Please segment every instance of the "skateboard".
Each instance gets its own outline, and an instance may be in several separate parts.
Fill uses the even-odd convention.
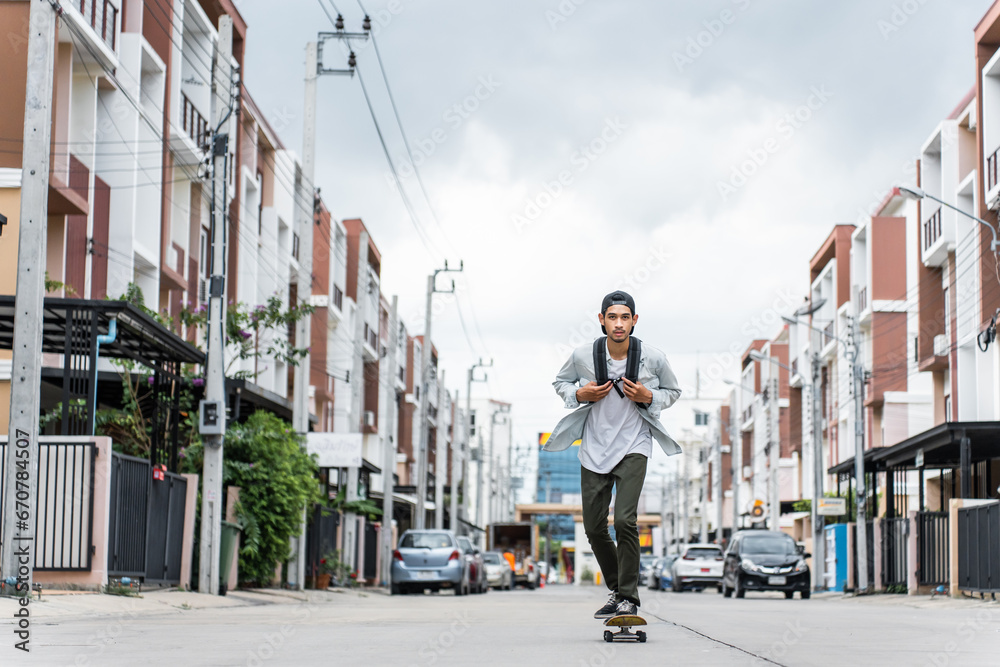
[[[620,631],[614,632],[607,630],[604,631],[604,640],[609,643],[615,641],[637,641],[641,643],[646,643],[646,633],[642,631],[631,632],[632,626],[643,626],[647,625],[646,620],[639,616],[635,615],[620,615],[606,619],[604,625],[610,627],[618,627]]]

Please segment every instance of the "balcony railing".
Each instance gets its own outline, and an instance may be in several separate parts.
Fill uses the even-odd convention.
[[[927,251],[938,239],[941,235],[942,230],[941,221],[941,210],[939,207],[924,223],[923,229],[924,251]]]
[[[863,312],[867,307],[868,300],[867,289],[867,285],[859,290],[858,295],[858,313]]]
[[[79,12],[112,51],[116,50],[116,41],[118,9],[110,0],[79,0]]]
[[[998,154],[1000,154],[1000,147],[986,159],[986,180],[987,184],[986,188],[987,192],[1000,182],[998,178]]]
[[[187,96],[182,93],[183,105],[182,127],[187,133],[198,147],[204,149],[207,145],[209,141],[209,128],[208,123],[205,118],[201,115]]]

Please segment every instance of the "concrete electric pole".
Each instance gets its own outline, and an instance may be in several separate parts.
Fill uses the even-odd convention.
[[[235,101],[232,94],[232,58],[233,26],[231,17],[225,14],[219,18],[219,34],[213,73],[214,132],[212,137],[213,169],[211,229],[212,243],[207,343],[205,397],[201,404],[200,424],[205,443],[203,460],[199,582],[199,592],[216,595],[220,590],[220,550],[223,501],[222,495],[223,445],[227,419],[225,383],[226,259],[226,227],[228,219],[227,167],[230,139],[227,126]]]
[[[858,593],[864,593],[868,591],[867,530],[866,483],[864,461],[864,389],[865,373],[861,360],[860,350],[861,342],[856,318],[848,316],[848,341],[850,345],[844,352],[851,365],[854,389],[853,393],[855,412],[855,476],[856,498],[856,539],[857,561]]]
[[[461,272],[464,267],[462,262],[457,270],[449,269],[446,260],[443,269],[436,269],[428,276],[423,341],[421,351],[420,394],[418,416],[416,423],[418,430],[416,459],[417,465],[417,493],[416,516],[413,523],[416,530],[425,528],[426,510],[428,451],[428,428],[429,390],[431,378],[430,366],[432,341],[431,336],[432,327],[433,295],[437,293],[454,293],[454,280],[450,290],[437,290],[436,285],[437,274],[449,272]]]
[[[463,470],[462,463],[464,459],[463,442],[468,439],[466,434],[459,435],[458,425],[466,426],[459,406],[457,389],[453,401],[455,406],[452,429],[451,452],[451,463],[449,473],[450,484],[449,505],[449,523],[448,528],[459,534],[459,506],[458,499]]]
[[[435,492],[435,529],[444,530],[444,486],[446,473],[448,469],[446,439],[445,416],[448,411],[446,401],[449,395],[445,390],[445,373],[442,369],[439,375],[437,387],[438,389],[435,448],[435,482],[434,486]]]
[[[780,363],[776,357],[771,357],[773,365],[770,371],[770,399],[769,422],[770,439],[769,464],[770,469],[769,478],[769,518],[771,530],[780,530],[780,484],[779,475],[781,438],[780,431],[780,386],[779,382],[780,372]]]
[[[38,443],[42,336],[47,236],[47,223],[54,66],[56,35],[56,13],[48,0],[32,0],[28,28],[27,61],[21,178],[18,252],[8,442],[5,461],[2,549],[2,576],[17,578],[16,591],[30,602],[35,556],[35,537],[39,448]],[[26,641],[31,638],[15,631],[15,635]]]
[[[393,472],[396,466],[396,449],[395,432],[397,399],[395,383],[397,370],[397,358],[399,326],[398,321],[398,296],[393,296],[391,302],[387,356],[385,399],[386,412],[384,425],[382,473],[383,485],[382,527],[380,532],[381,542],[381,563],[382,567],[381,578],[385,585],[390,585],[393,543],[392,523],[394,500]]]
[[[475,370],[478,368],[485,368],[492,367],[493,361],[491,359],[488,365],[481,360],[469,368],[467,378],[467,385],[465,419],[465,430],[464,439],[465,449],[462,461],[463,465],[461,477],[463,482],[464,501],[462,511],[464,512],[471,501],[468,486],[466,480],[469,479],[468,468],[468,464],[471,458],[471,448],[472,426],[473,414],[471,408],[471,391],[473,382],[485,382],[487,378],[479,379],[475,378]]]
[[[811,508],[811,517],[813,529],[812,570],[814,578],[813,585],[816,591],[825,589],[825,533],[822,515],[818,513],[820,500],[823,496],[824,467],[823,462],[821,371],[819,355],[814,353],[812,360],[812,421],[814,478]]]

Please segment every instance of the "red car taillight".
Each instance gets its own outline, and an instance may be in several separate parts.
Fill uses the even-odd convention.
[[[682,559],[685,560],[695,560],[695,558],[694,557],[685,555]]]
[[[393,553],[393,558],[396,560],[403,561],[403,557],[400,552],[399,550],[394,550]]]
[[[460,559],[461,555],[458,550],[454,550],[450,556],[448,561]]]

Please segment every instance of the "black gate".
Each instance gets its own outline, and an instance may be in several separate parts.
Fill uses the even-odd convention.
[[[109,576],[127,576],[141,578],[147,583],[166,584],[180,584],[180,577],[187,484],[186,478],[172,473],[164,473],[164,480],[153,480],[153,468],[148,460],[113,452],[112,459],[108,568]]]
[[[882,564],[882,579],[885,587],[907,587],[907,540],[909,532],[909,520],[905,518],[883,518],[881,522]]]
[[[182,548],[187,486],[187,478],[171,473],[165,473],[165,479],[152,481],[147,539],[147,556],[144,582],[151,583],[176,584],[180,582]]]
[[[950,551],[949,546],[949,512],[918,512],[917,517],[917,576],[918,584],[922,586],[935,586],[949,584]]]
[[[319,571],[320,562],[326,555],[332,555],[336,547],[336,539],[340,518],[340,514],[327,507],[316,504],[312,518],[307,530],[307,555],[306,572],[308,576],[315,576]]]
[[[379,544],[379,531],[374,523],[367,521],[365,523],[365,540],[363,577],[367,579],[378,579],[377,564],[377,556]]]
[[[112,458],[109,528],[108,571],[111,576],[145,577],[146,569],[146,554],[150,483],[152,477],[150,461],[114,452]]]
[[[958,587],[962,590],[993,593],[1000,592],[1000,504],[996,502],[977,506],[958,509]]]
[[[34,569],[40,571],[90,571],[93,549],[93,515],[95,463],[98,450],[93,442],[64,443],[40,442],[38,452],[35,534],[36,543]],[[0,499],[4,493],[3,482],[5,475],[5,443],[0,443]],[[14,494],[16,500],[26,501],[29,495],[26,491],[13,488],[5,491]],[[0,511],[0,532],[3,525],[3,517]]]
[[[873,521],[866,521],[867,550],[867,565],[868,585],[872,586],[874,579],[874,566],[875,562],[874,553],[874,540]],[[852,558],[854,567],[853,574],[854,577],[853,586],[856,590],[858,586],[858,572],[857,525],[852,523],[850,527],[853,540]]]

